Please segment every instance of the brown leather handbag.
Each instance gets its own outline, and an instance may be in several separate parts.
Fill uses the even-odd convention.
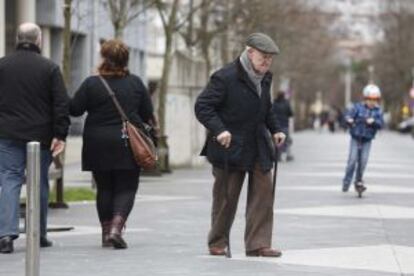
[[[105,79],[101,76],[99,76],[100,79],[114,103],[122,119],[123,123],[123,133],[125,133],[128,140],[133,155],[137,164],[144,169],[150,170],[155,168],[157,159],[157,153],[156,148],[153,142],[149,136],[142,130],[131,123],[125,113],[118,101],[113,91],[110,87]]]

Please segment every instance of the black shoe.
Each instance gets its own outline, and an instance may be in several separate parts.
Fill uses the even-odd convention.
[[[363,185],[363,182],[359,181],[361,182],[356,183],[355,185],[355,189],[358,194],[358,197],[361,198],[363,193],[364,192],[368,189]]]
[[[5,237],[0,238],[0,253],[12,253],[14,250],[13,244],[13,240],[12,237],[8,236],[3,236]]]
[[[349,185],[343,184],[342,188],[342,192],[348,192],[349,188]]]
[[[355,189],[358,193],[362,193],[366,191],[367,189],[368,188],[363,185],[357,185],[356,184]]]
[[[51,247],[53,246],[53,242],[49,240],[45,237],[40,237],[40,247],[42,248]]]

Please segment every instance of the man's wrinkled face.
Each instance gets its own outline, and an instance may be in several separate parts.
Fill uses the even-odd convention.
[[[248,55],[251,62],[254,70],[257,73],[262,75],[269,71],[271,64],[272,66],[273,56],[275,55],[262,52],[254,48],[250,48],[248,51]]]

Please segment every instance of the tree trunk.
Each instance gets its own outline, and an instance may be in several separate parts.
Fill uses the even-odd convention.
[[[72,0],[65,0],[63,13],[64,15],[63,43],[63,56],[62,61],[63,73],[63,77],[65,84],[70,92],[71,74],[71,10]],[[56,197],[56,201],[51,205],[57,208],[67,208],[68,206],[64,201],[64,165],[62,165],[61,170],[62,176],[59,180],[55,182]],[[65,150],[61,154],[54,158],[54,164],[64,164],[65,156]]]
[[[230,61],[229,53],[228,32],[228,28],[226,27],[224,31],[221,35],[221,41],[220,46],[221,58],[223,65],[229,63]]]
[[[201,28],[199,36],[200,36],[201,48],[203,58],[205,62],[206,68],[206,75],[207,79],[209,78],[211,67],[210,48],[213,34],[211,33],[209,29],[210,15],[210,8],[211,2],[204,1],[203,0],[202,5],[200,20]]]
[[[211,45],[211,40],[209,39],[203,42],[206,43],[201,47],[202,49],[202,54],[206,67],[206,79],[209,79],[210,75],[211,67],[211,60],[210,53],[209,49]]]
[[[123,37],[123,33],[124,29],[122,26],[118,25],[114,25],[114,37],[117,39],[121,39],[122,41]]]
[[[63,76],[65,83],[68,88],[70,88],[71,70],[71,8],[72,0],[65,0],[64,5],[64,18],[63,41],[63,58],[62,62],[63,72]]]
[[[163,21],[164,30],[165,38],[165,51],[163,59],[163,69],[158,94],[159,92],[158,101],[159,106],[158,109],[158,117],[160,132],[160,139],[158,147],[159,153],[159,169],[163,172],[170,172],[169,163],[169,153],[167,140],[166,133],[166,104],[167,92],[169,84],[169,77],[171,66],[173,46],[173,37],[176,30],[176,19],[179,0],[174,0],[170,14],[167,23],[162,14],[162,9],[161,2],[156,3]]]
[[[159,103],[158,116],[160,127],[160,135],[165,136],[166,132],[165,128],[166,100],[166,95],[169,83],[169,77],[171,66],[173,36],[175,32],[176,19],[178,7],[180,0],[175,0],[173,3],[172,9],[167,23],[164,27],[165,39],[165,51],[163,61],[163,67],[162,76],[160,81],[159,96]]]
[[[169,81],[169,76],[171,67],[172,55],[172,34],[166,34],[166,46],[163,61],[163,69],[161,78],[160,82],[159,93],[159,107],[158,112],[160,131],[161,136],[165,136],[166,132],[165,128],[166,102],[166,95],[168,87]]]

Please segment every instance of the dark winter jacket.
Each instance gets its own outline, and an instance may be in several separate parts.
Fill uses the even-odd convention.
[[[208,130],[207,140],[201,154],[207,157],[209,161],[216,167],[223,168],[226,157],[230,168],[238,170],[252,170],[257,161],[264,170],[269,170],[274,160],[274,146],[270,135],[281,130],[271,109],[270,87],[272,77],[270,73],[266,74],[262,81],[262,92],[260,98],[254,85],[250,80],[238,59],[214,73],[205,89],[198,97],[195,106],[196,117]],[[216,136],[227,129],[232,135],[231,146],[226,150],[215,140]]]
[[[347,113],[345,117],[347,120],[351,118],[355,121],[350,127],[350,133],[353,138],[357,139],[361,139],[365,141],[369,141],[375,138],[376,132],[383,127],[384,122],[383,119],[383,115],[381,110],[379,107],[369,108],[365,103],[361,102],[362,103],[356,103]],[[370,125],[365,121],[369,118],[374,118],[374,123]]]
[[[53,137],[63,140],[66,138],[70,122],[68,105],[69,101],[59,67],[51,61],[40,55],[40,49],[33,44],[25,43],[18,45],[17,51],[7,56],[0,59],[0,138],[13,139],[24,141],[37,141],[41,142],[43,146],[49,146]]]
[[[74,116],[79,116],[87,112],[83,135],[82,162],[82,169],[90,171],[126,170],[138,169],[127,142],[129,142],[122,138],[122,120],[113,102],[98,76],[91,76],[84,81],[76,93],[70,104],[70,113]],[[106,78],[107,82],[114,92],[116,97],[132,123],[138,125],[142,122],[146,122],[152,117],[153,109],[151,101],[144,85],[139,77],[131,74],[121,78]]]
[[[288,130],[289,126],[289,118],[293,117],[293,112],[290,105],[289,101],[283,98],[279,99],[276,99],[273,103],[272,109],[276,116],[281,128],[285,130]]]

